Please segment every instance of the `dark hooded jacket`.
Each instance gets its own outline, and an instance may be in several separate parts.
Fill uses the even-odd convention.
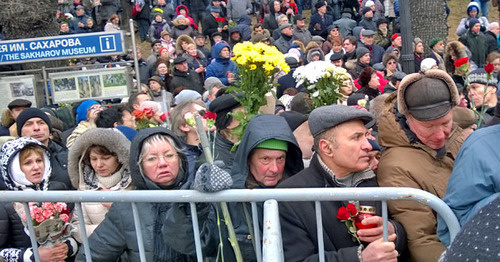
[[[228,47],[231,50],[227,44],[223,43],[217,43],[213,48],[213,52],[215,60],[207,67],[206,72],[206,78],[211,77],[216,77],[225,85],[229,84],[227,75],[227,71],[237,75],[237,67],[234,61],[231,61],[230,58],[224,58],[220,56],[220,52],[224,47]]]
[[[273,138],[288,142],[288,149],[283,179],[293,175],[303,169],[302,155],[294,136],[284,118],[276,115],[266,114],[254,116],[247,126],[241,142],[237,150],[231,172],[233,183],[232,188],[238,189],[251,188],[265,188],[267,187],[255,181],[249,174],[248,159],[253,149],[260,143],[266,140]],[[252,217],[248,217],[245,213],[251,209],[247,203],[228,203],[228,206],[239,247],[243,257],[243,261],[256,261],[255,253],[252,242],[254,232],[250,232],[247,220],[252,221]],[[230,244],[227,240],[228,236],[227,228],[223,226],[220,227],[221,233],[218,232],[216,212],[212,212],[207,216],[203,213],[198,212],[199,222],[202,227],[200,231],[200,236],[202,241],[209,241],[202,244],[203,248],[217,246],[220,242],[219,233],[222,237],[223,245],[223,254],[225,261],[236,261],[233,251]],[[178,215],[182,212],[171,209],[168,213],[167,219],[170,221],[176,220],[176,226],[183,224],[188,234],[189,241],[194,242],[191,234],[191,223],[183,217]],[[182,244],[174,244],[185,253],[194,253],[194,243],[190,245],[186,245]],[[258,211],[259,221],[262,222],[262,206],[258,205]],[[179,236],[175,235],[171,232],[165,237],[179,240]],[[222,218],[219,224],[224,225]],[[213,206],[214,210],[219,206]],[[209,256],[210,254],[203,253]],[[268,128],[261,128],[264,126]]]
[[[63,183],[50,181],[50,168],[49,159],[50,151],[39,142],[32,138],[26,137],[22,137],[8,142],[2,146],[2,154],[0,158],[0,178],[6,189],[7,190],[13,190],[17,191],[22,190],[66,190],[67,188]],[[0,260],[4,259],[7,261],[22,261],[23,256],[32,253],[30,238],[25,232],[24,227],[18,214],[14,209],[12,202],[0,204]],[[21,150],[31,143],[42,148],[45,153],[45,170],[49,169],[45,173],[41,183],[23,186],[13,181],[9,167]],[[68,254],[70,255],[77,251],[76,241],[72,240],[68,244],[69,250]],[[19,260],[11,260],[16,257],[22,258]]]
[[[242,38],[241,37],[242,41],[249,41],[251,38],[252,30],[250,27],[252,23],[252,19],[250,16],[246,15],[242,15],[239,20],[237,25],[236,28],[238,28]]]
[[[96,228],[94,232],[89,238],[89,243],[93,261],[116,261],[122,254],[126,254],[129,261],[140,261],[133,216],[131,216],[131,204],[116,202],[112,206],[103,222]],[[141,223],[141,227],[146,257],[146,261],[195,261],[195,258],[178,252],[171,248],[164,239],[162,229],[165,225],[166,212],[170,209],[171,203],[137,203],[137,207]],[[173,190],[180,189],[184,184],[187,179],[188,175],[181,170],[187,170],[187,163],[186,158],[183,152],[178,152],[180,163],[179,173],[173,184],[167,187],[158,185],[144,175],[139,165],[140,160],[139,158],[143,143],[147,138],[157,134],[161,134],[171,137],[175,144],[179,147],[183,144],[171,131],[161,127],[155,127],[141,130],[132,141],[129,160],[132,180],[137,190]],[[80,252],[77,257],[77,261],[85,261],[85,256],[84,252]]]

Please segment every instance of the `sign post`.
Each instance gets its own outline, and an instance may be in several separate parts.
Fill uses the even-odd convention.
[[[123,31],[118,32],[105,32],[78,34],[59,36],[38,38],[24,39],[4,41],[0,41],[0,65],[52,60],[60,60],[64,59],[101,56],[118,55],[125,53],[123,35]]]

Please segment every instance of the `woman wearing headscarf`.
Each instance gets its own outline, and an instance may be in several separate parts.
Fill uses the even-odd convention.
[[[133,188],[128,159],[130,147],[130,141],[119,131],[115,129],[96,128],[88,131],[81,135],[69,152],[68,161],[68,171],[73,187],[78,190],[101,191],[109,191],[132,190]],[[106,214],[111,206],[111,203],[84,202],[82,206],[87,236],[91,234],[99,224],[103,221]],[[73,234],[77,240],[81,241],[81,232],[78,231]]]
[[[42,144],[33,138],[27,137],[22,137],[4,143],[1,149],[0,162],[0,169],[1,179],[8,190],[15,191],[35,191],[58,190],[65,190],[68,188],[62,183],[54,181],[50,181],[51,172],[51,168],[48,149]],[[34,258],[29,235],[27,234],[20,217],[14,208],[13,203],[1,203],[0,208],[0,260],[11,262],[30,261],[34,261]],[[42,261],[65,261],[67,258],[75,255],[78,249],[78,245],[74,239],[68,238],[65,242],[56,244],[53,248],[38,247],[40,257]]]

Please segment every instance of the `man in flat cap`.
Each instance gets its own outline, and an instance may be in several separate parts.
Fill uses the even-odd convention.
[[[363,47],[367,48],[370,52],[371,59],[369,64],[373,65],[377,63],[382,62],[382,58],[385,51],[382,47],[374,43],[374,38],[375,32],[372,30],[367,29],[369,30],[364,30],[361,32],[362,38],[360,44],[359,42],[358,48]]]
[[[15,122],[19,114],[24,110],[31,107],[32,103],[31,101],[24,99],[15,99],[7,105],[8,109],[5,109],[2,115],[2,120],[0,128],[0,136],[12,136],[17,137],[17,132]]]
[[[173,90],[179,87],[185,87],[188,89],[196,91],[202,95],[204,90],[203,85],[203,81],[200,75],[194,70],[189,68],[186,58],[182,56],[179,56],[173,61],[174,67],[173,77],[169,87]]]
[[[366,111],[342,105],[331,105],[317,108],[311,112],[309,119],[309,128],[314,139],[315,154],[313,156],[309,167],[279,184],[279,188],[320,188],[331,187],[335,188],[356,187],[377,187],[376,174],[369,168],[370,162],[369,152],[373,149],[368,139],[371,135],[365,125],[373,120],[372,115]],[[331,201],[322,203],[322,214],[327,217],[323,220],[325,257],[326,261],[382,261],[396,261],[398,254],[404,250],[406,245],[406,237],[402,227],[399,223],[392,221],[388,222],[389,242],[382,242],[382,232],[381,203],[373,201]],[[314,202],[282,202],[280,206],[280,213],[285,261],[318,261],[317,229]],[[361,241],[368,243],[365,248],[359,244],[348,232],[346,225],[335,216],[340,207],[347,205],[349,202],[357,206],[371,206],[377,215],[363,220],[365,224],[376,224],[376,230],[368,229],[358,229],[357,233]]]
[[[389,187],[411,187],[427,191],[441,198],[445,195],[447,184],[454,165],[454,161],[463,142],[462,130],[454,123],[452,109],[461,101],[453,79],[446,72],[436,69],[432,69],[422,73],[416,73],[408,75],[403,79],[398,89],[385,100],[378,124],[378,137],[380,145],[386,148],[382,154],[378,168],[377,180],[380,186]],[[412,261],[436,261],[445,249],[436,235],[436,216],[431,208],[419,203],[407,201],[390,201],[389,209],[394,218],[404,226],[408,237],[408,245]]]

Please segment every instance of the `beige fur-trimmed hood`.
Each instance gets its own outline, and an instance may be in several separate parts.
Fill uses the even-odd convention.
[[[72,184],[74,188],[79,188],[79,186],[82,182],[82,175],[80,171],[80,162],[82,157],[90,146],[95,145],[100,145],[105,147],[110,151],[116,153],[119,162],[127,169],[129,169],[129,162],[130,142],[121,132],[116,129],[110,128],[94,128],[83,133],[75,142],[68,152],[68,173]]]
[[[449,89],[451,96],[451,106],[452,108],[459,104],[460,100],[459,93],[455,84],[453,80],[447,73],[442,70],[438,69],[432,69],[422,73],[415,73],[405,76],[401,82],[400,86],[397,91],[397,95],[398,111],[406,116],[410,114],[404,96],[407,87],[412,84],[424,78],[428,78],[439,79],[445,82]]]

